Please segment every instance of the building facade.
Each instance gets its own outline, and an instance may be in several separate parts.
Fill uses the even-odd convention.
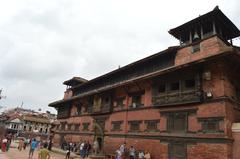
[[[26,137],[32,137],[39,136],[44,138],[48,138],[50,134],[50,130],[55,117],[51,118],[48,113],[39,113],[34,111],[21,108],[14,108],[3,113],[0,117],[0,125],[5,128],[6,132],[6,133],[15,134]]]
[[[224,15],[220,9],[216,8],[214,10],[169,31],[169,33],[180,41],[180,45],[172,47],[160,52],[96,78],[89,81],[84,79],[75,77],[70,80],[64,82],[67,88],[63,99],[49,104],[49,106],[54,107],[58,110],[58,122],[60,123],[55,130],[54,139],[54,145],[60,145],[63,141],[72,142],[78,142],[84,140],[90,141],[97,140],[99,143],[102,151],[107,154],[114,154],[121,144],[126,142],[127,147],[133,146],[137,149],[150,151],[153,159],[230,159],[234,157],[234,139],[231,127],[233,123],[240,122],[240,48],[232,45],[232,39],[240,36],[240,30]]]

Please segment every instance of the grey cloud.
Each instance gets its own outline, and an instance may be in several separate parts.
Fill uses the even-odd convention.
[[[56,0],[47,1],[39,0],[32,1],[24,0],[19,3],[18,0],[11,0],[11,2],[0,2],[0,44],[0,88],[3,87],[8,98],[0,101],[0,105],[12,106],[17,105],[23,101],[26,107],[49,109],[47,106],[50,102],[62,98],[65,87],[62,82],[74,76],[80,76],[84,78],[91,79],[118,68],[119,65],[123,66],[129,63],[165,49],[170,46],[178,44],[177,40],[167,33],[168,30],[211,10],[218,4],[223,11],[229,16],[238,27],[240,27],[239,14],[239,1],[235,0],[228,2],[220,0],[209,1],[205,0],[197,2],[188,0],[187,2],[169,0],[165,2],[154,0],[145,1],[143,0],[135,0],[129,1],[125,0],[119,1],[104,0],[82,1]],[[4,4],[8,9],[2,12]],[[19,4],[13,7],[10,3],[14,3]],[[197,8],[188,6],[198,6]]]

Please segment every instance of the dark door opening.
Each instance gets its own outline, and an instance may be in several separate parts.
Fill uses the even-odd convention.
[[[102,148],[102,138],[101,137],[97,137],[97,141],[99,145],[99,149],[101,152]]]
[[[169,153],[170,159],[187,159],[187,158],[186,154],[187,150],[186,144],[182,143],[171,143],[169,146]]]

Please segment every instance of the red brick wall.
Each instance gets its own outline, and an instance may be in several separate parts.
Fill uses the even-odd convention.
[[[195,145],[188,145],[187,152],[188,159],[232,159],[230,145],[228,144],[219,144],[207,143],[209,144],[203,143],[199,143]]]
[[[160,143],[160,141],[159,140],[141,139],[143,140],[136,139],[132,139],[126,138],[128,139],[121,138],[117,138],[105,137],[105,149],[107,154],[115,154],[115,152],[120,146],[122,144],[125,142],[126,142],[126,146],[129,150],[130,146],[134,146],[137,151],[142,150],[149,151],[151,155],[152,159],[168,159],[168,144],[164,143]]]
[[[191,46],[185,47],[179,50],[178,51],[175,60],[175,65],[179,65],[187,63],[193,61],[201,59],[205,57],[208,57],[217,54],[221,53],[222,52],[220,51],[226,47],[228,47],[216,36],[213,37],[208,39],[201,42],[200,45],[201,50],[200,52],[192,53],[191,50]]]
[[[233,159],[239,159],[240,157],[240,132],[234,132],[233,135],[234,142],[233,143]]]
[[[64,98],[62,99],[67,99],[71,97],[72,97],[73,93],[71,89],[67,89],[64,93]]]

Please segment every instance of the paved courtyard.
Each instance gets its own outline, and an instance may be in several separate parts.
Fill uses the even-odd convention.
[[[28,156],[29,149],[23,150],[24,151],[19,151],[19,150],[15,148],[11,148],[8,152],[1,153],[0,151],[0,159],[29,159]],[[51,153],[51,159],[65,159],[65,156],[59,154],[53,153]],[[38,159],[38,151],[36,150],[32,159]]]

